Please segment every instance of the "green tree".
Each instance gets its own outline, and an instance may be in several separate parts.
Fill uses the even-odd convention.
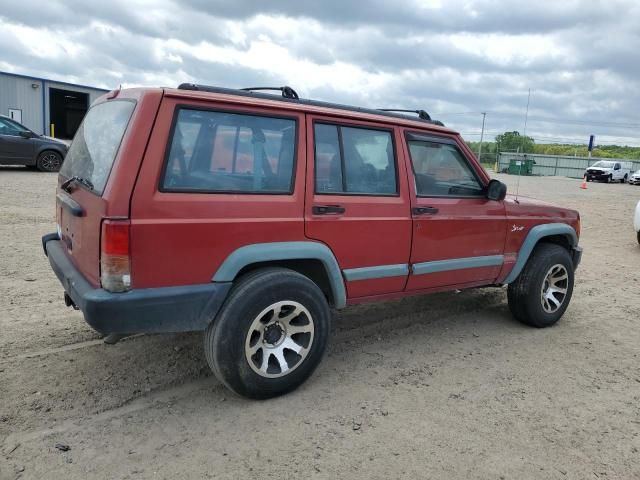
[[[518,151],[522,153],[533,153],[534,151],[535,142],[533,138],[528,136],[521,136],[518,131],[513,131],[511,132],[506,132],[495,137],[498,150],[504,152],[514,152]]]

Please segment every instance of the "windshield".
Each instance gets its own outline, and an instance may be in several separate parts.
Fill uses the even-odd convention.
[[[614,162],[608,161],[599,161],[592,165],[592,167],[609,168],[613,168],[614,164]]]
[[[135,106],[134,101],[122,101],[111,101],[94,106],[89,110],[76,134],[63,163],[60,174],[66,178],[77,177],[92,182],[94,192],[101,196],[111,170],[112,165],[116,155],[133,110]]]

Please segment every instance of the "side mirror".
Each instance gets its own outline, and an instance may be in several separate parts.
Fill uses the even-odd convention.
[[[32,132],[28,131],[20,131],[19,135],[23,138],[28,139],[32,138],[34,136]]]
[[[486,193],[486,197],[490,200],[500,201],[504,199],[506,195],[507,191],[507,186],[503,183],[495,179],[493,179],[489,182]]]

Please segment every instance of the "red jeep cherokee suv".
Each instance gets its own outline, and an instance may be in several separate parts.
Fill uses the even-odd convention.
[[[538,328],[552,325],[564,314],[572,294],[575,270],[581,258],[579,213],[528,199],[506,197],[506,185],[490,179],[460,136],[420,111],[418,119],[397,113],[302,100],[288,87],[281,87],[282,97],[258,92],[185,84],[176,89],[133,89],[113,91],[99,99],[88,112],[61,167],[57,192],[57,233],[43,237],[44,250],[64,289],[66,304],[81,309],[88,324],[103,334],[123,335],[144,332],[204,331],[206,358],[215,375],[235,393],[254,398],[272,397],[293,390],[310,376],[324,353],[330,328],[330,308],[439,291],[508,284],[508,304],[516,319]]]

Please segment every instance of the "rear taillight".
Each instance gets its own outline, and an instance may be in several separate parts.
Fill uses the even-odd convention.
[[[127,220],[104,220],[102,224],[101,237],[101,254],[100,258],[101,278],[101,284],[104,289],[111,292],[124,292],[129,290],[131,286],[130,261],[130,222]]]

